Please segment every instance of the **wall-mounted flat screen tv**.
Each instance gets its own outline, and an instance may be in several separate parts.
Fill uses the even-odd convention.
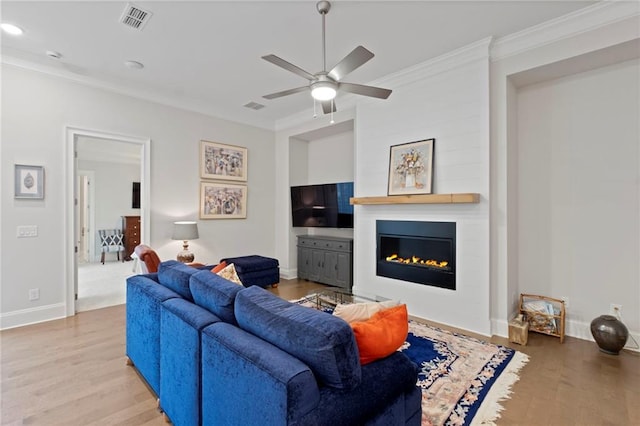
[[[348,200],[353,197],[354,187],[353,182],[337,183],[299,186],[291,186],[291,193],[292,223],[294,227],[314,227],[337,228],[353,228],[353,207]]]

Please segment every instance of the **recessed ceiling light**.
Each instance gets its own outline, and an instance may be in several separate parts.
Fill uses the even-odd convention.
[[[0,23],[0,28],[7,33],[13,35],[22,35],[24,31],[20,28],[12,24],[8,23],[2,23],[1,25]]]
[[[141,63],[137,61],[130,60],[125,62],[125,66],[132,69],[140,69],[144,68],[144,65]]]

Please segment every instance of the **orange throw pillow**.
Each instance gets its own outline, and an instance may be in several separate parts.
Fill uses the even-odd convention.
[[[226,267],[227,266],[226,261],[224,261],[220,263],[213,268],[212,268],[211,272],[216,274]]]
[[[354,332],[360,355],[360,363],[364,365],[385,357],[391,354],[399,348],[405,341],[408,334],[408,315],[405,303],[398,306],[383,310],[376,313],[368,320],[359,322],[354,322],[350,324]]]

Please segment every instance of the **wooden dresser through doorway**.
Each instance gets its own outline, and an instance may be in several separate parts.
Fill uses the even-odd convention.
[[[140,244],[140,216],[123,216],[123,227],[124,239],[125,255],[124,259],[128,261],[131,260],[131,256],[134,251],[135,247]]]

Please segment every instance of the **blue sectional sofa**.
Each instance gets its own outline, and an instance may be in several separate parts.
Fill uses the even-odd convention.
[[[416,387],[417,367],[404,354],[397,352],[383,359],[360,366],[358,349],[351,327],[341,319],[326,313],[285,301],[258,286],[243,288],[206,270],[199,270],[171,261],[162,264],[157,274],[138,275],[127,279],[127,356],[159,398],[160,407],[175,425],[373,425],[421,425],[421,391]]]

